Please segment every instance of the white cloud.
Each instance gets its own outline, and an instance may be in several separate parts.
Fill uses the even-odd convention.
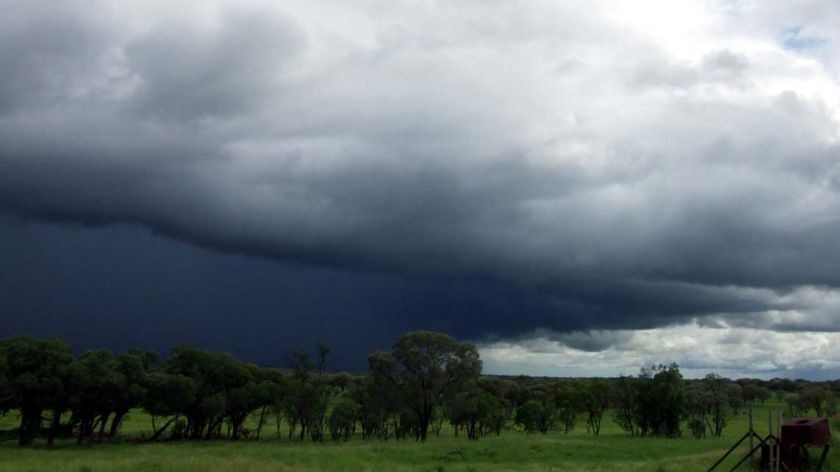
[[[683,325],[641,330],[596,331],[554,335],[543,334],[517,341],[502,341],[478,346],[487,373],[562,376],[599,376],[636,375],[641,367],[674,362],[679,364],[684,376],[697,378],[713,372],[733,378],[747,377],[762,378],[801,376],[821,378],[836,376],[840,369],[840,332],[780,332],[763,329],[736,327],[703,327],[694,322]],[[595,343],[605,342],[607,346],[600,350],[584,350],[569,346],[581,338],[586,338]]]

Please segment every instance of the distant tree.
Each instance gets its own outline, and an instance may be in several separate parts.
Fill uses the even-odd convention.
[[[651,392],[652,398],[658,405],[652,430],[656,434],[664,436],[675,437],[680,435],[680,421],[685,411],[684,383],[677,364],[673,363],[667,366],[659,366],[652,378]]]
[[[523,403],[522,398],[522,389],[520,385],[508,379],[505,379],[483,376],[478,379],[478,385],[484,390],[504,400],[504,409],[503,416],[505,421],[512,419],[515,409]]]
[[[785,394],[784,401],[788,408],[787,413],[790,417],[796,417],[805,415],[809,407],[802,401],[802,397],[797,394],[789,394]]]
[[[760,405],[764,405],[766,401],[772,397],[772,393],[771,390],[764,386],[760,386],[756,395],[756,398]]]
[[[771,397],[772,393],[769,389],[758,383],[758,381],[749,381],[741,385],[741,396],[745,403],[751,402],[753,403],[757,402],[762,405]]]
[[[707,436],[707,417],[712,402],[708,392],[700,382],[693,382],[687,386],[685,391],[687,420],[688,426],[691,433],[694,437],[699,439]]]
[[[812,409],[818,417],[823,416],[826,410],[833,401],[833,396],[830,390],[820,385],[810,385],[803,388],[801,392],[798,395],[798,402],[802,410]]]
[[[50,411],[60,416],[60,411],[66,403],[68,393],[66,387],[67,372],[73,358],[70,348],[63,340],[55,339],[43,341],[27,337],[11,337],[0,340],[0,363],[5,371],[3,376],[7,395],[3,397],[2,409],[19,409],[21,419],[18,431],[18,441],[21,446],[32,444],[40,429],[43,412]]]
[[[742,391],[743,389],[739,384],[732,382],[725,382],[725,385],[728,390],[729,405],[732,409],[735,415],[739,414],[745,403]]]
[[[371,374],[391,384],[397,393],[403,406],[413,412],[416,418],[416,429],[414,433],[416,439],[423,441],[427,439],[429,427],[434,409],[441,403],[445,395],[468,381],[477,379],[481,371],[481,363],[477,350],[473,345],[459,342],[447,335],[425,331],[416,331],[401,336],[394,345],[390,353],[380,352],[372,354],[369,359]]]
[[[242,434],[242,427],[246,418],[262,405],[259,395],[257,367],[240,361],[225,353],[216,353],[189,346],[182,346],[174,349],[166,364],[167,373],[186,376],[191,380],[195,390],[194,401],[178,413],[185,419],[185,433],[189,439],[205,439],[221,437],[223,424],[227,421],[229,427],[227,435],[233,439],[239,439]]]
[[[149,373],[144,380],[145,394],[141,401],[140,405],[152,418],[153,436],[149,439],[154,441],[164,434],[190,407],[196,403],[196,386],[192,378],[179,374],[172,374],[158,371]],[[157,426],[157,418],[169,418],[162,426]]]
[[[360,417],[360,423],[363,438],[370,439],[375,437],[385,440],[390,439],[395,432],[396,428],[391,426],[396,422],[402,408],[399,395],[394,386],[384,379],[368,375],[353,384],[348,393],[361,406]]]
[[[735,413],[732,404],[731,396],[737,394],[735,390],[729,388],[730,382],[716,374],[709,374],[699,382],[695,382],[685,391],[686,409],[689,419],[689,427],[695,437],[702,438],[709,434],[715,437],[721,437],[725,427]]]
[[[157,366],[157,354],[151,351],[132,350],[118,357],[116,366],[117,376],[117,387],[113,394],[111,407],[113,411],[113,415],[109,432],[110,437],[116,437],[123,419],[131,409],[138,406],[147,393],[145,389],[145,380],[150,371]]]
[[[311,373],[315,368],[315,365],[306,351],[296,351],[291,354],[290,358],[290,362],[293,373],[293,377],[298,380],[306,381],[310,377]]]
[[[640,403],[640,389],[643,379],[626,376],[621,376],[616,382],[613,392],[613,401],[612,399],[614,420],[618,425],[632,436],[642,435],[639,426],[642,421],[640,409],[642,406]]]
[[[677,364],[644,367],[636,378],[619,378],[613,395],[614,413],[616,421],[623,429],[632,435],[644,436],[657,435],[674,437],[680,434],[680,423],[686,411],[685,386]]]
[[[234,378],[226,378],[224,394],[224,416],[228,422],[230,439],[237,440],[242,438],[245,420],[254,412],[270,403],[270,398],[265,398],[266,392],[264,386],[259,382],[260,368],[252,364],[239,363],[230,367],[226,375]]]
[[[72,421],[78,431],[77,442],[81,443],[84,439],[92,437],[98,427],[100,436],[104,434],[106,424],[111,413],[115,409],[116,403],[123,387],[124,380],[119,373],[117,360],[110,351],[100,349],[86,352],[74,362],[70,378]]]
[[[301,429],[299,435],[301,441],[308,435],[314,442],[320,442],[325,439],[327,412],[329,397],[329,386],[326,379],[322,376],[330,351],[324,344],[318,346],[318,361],[317,365],[312,361],[306,352],[297,352],[292,354],[293,379],[289,387],[286,410],[290,428],[289,432],[290,438],[297,423]],[[310,372],[317,367],[319,374],[314,378]]]
[[[269,368],[259,368],[255,374],[258,382],[255,393],[258,398],[259,410],[259,419],[255,439],[259,440],[261,435],[262,429],[267,420],[267,416],[272,412],[278,416],[278,437],[279,435],[279,417],[283,404],[285,396],[288,394],[289,388],[286,377],[278,370]]]
[[[318,346],[318,372],[319,376],[321,376],[328,362],[329,356],[331,353],[331,348],[325,344],[321,343]]]
[[[523,428],[525,432],[529,433],[538,432],[546,435],[550,430],[554,429],[557,419],[555,406],[551,404],[536,400],[529,400],[519,407],[516,412],[515,419],[515,423]]]
[[[338,388],[342,393],[345,392],[348,387],[350,387],[353,381],[354,377],[350,374],[346,372],[341,372],[331,376],[327,381],[330,386]]]
[[[343,398],[336,403],[331,412],[329,418],[329,427],[331,436],[333,440],[342,440],[347,441],[351,435],[355,433],[357,423],[360,417],[361,407],[358,403],[351,399],[347,398]]]
[[[6,412],[8,410],[7,405],[9,405],[13,398],[12,387],[10,379],[10,374],[7,362],[2,350],[2,342],[0,342],[0,413]]]
[[[505,401],[506,400],[474,385],[454,394],[448,403],[448,413],[451,423],[457,428],[463,428],[466,433],[468,439],[476,440],[492,431],[499,435],[505,421]]]
[[[484,394],[480,402],[480,406],[483,410],[480,415],[481,429],[482,436],[491,433],[495,433],[498,437],[510,418],[512,411],[510,403],[506,398],[506,394],[509,387],[509,383],[486,377],[480,377],[477,382],[478,387]]]
[[[599,436],[603,416],[610,406],[610,400],[613,395],[611,386],[606,380],[598,379],[589,382],[579,383],[577,391],[578,403],[586,416],[586,422],[587,430],[595,436]]]

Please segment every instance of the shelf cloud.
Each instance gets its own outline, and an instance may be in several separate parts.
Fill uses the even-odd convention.
[[[415,2],[400,5],[382,1],[211,2],[173,6],[163,2],[92,3],[11,1],[0,22],[0,209],[16,220],[97,227],[129,225],[212,251],[349,274],[403,278],[416,296],[439,309],[430,315],[425,304],[400,308],[401,327],[443,326],[459,336],[485,343],[554,339],[592,353],[619,346],[624,335],[592,337],[594,332],[706,326],[725,331],[744,329],[815,333],[840,331],[840,121],[839,10],[829,2],[766,5],[747,2],[593,2],[584,8],[570,2]]]

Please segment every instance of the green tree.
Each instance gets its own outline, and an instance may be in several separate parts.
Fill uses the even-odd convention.
[[[558,421],[563,425],[564,433],[568,434],[575,426],[580,408],[576,394],[575,389],[572,385],[562,384],[556,387],[553,393],[553,402],[556,408]]]
[[[515,423],[523,427],[524,431],[529,433],[538,432],[546,434],[554,428],[557,419],[555,407],[552,404],[536,400],[529,400],[518,408],[515,415]]]
[[[600,379],[585,383],[580,383],[577,392],[578,402],[586,416],[586,422],[587,430],[595,436],[599,436],[603,417],[610,405],[610,400],[613,394],[611,385],[605,380]]]
[[[86,352],[74,362],[70,379],[72,420],[78,432],[77,442],[81,443],[84,439],[92,437],[98,428],[100,435],[104,434],[106,425],[116,400],[120,393],[124,380],[119,373],[117,360],[110,351],[101,349]]]
[[[290,426],[289,433],[290,437],[298,424],[301,428],[299,436],[301,441],[308,435],[314,442],[320,442],[324,440],[327,426],[327,411],[329,400],[330,390],[328,382],[323,373],[330,351],[325,345],[319,344],[318,349],[318,376],[313,376],[312,372],[316,365],[306,352],[301,351],[293,353],[291,358],[293,371],[293,379],[290,385],[286,405],[287,418]]]
[[[356,425],[359,419],[361,407],[358,403],[351,399],[347,398],[343,398],[334,406],[329,417],[329,426],[331,437],[335,440],[342,440],[347,441],[351,435],[355,433]]]
[[[626,376],[621,376],[616,382],[613,392],[613,413],[615,422],[624,430],[632,436],[642,435],[641,426],[643,422],[641,409],[642,407],[641,397],[642,384],[646,379]]]
[[[507,404],[504,399],[474,385],[473,385],[458,392],[451,397],[448,403],[447,413],[450,418],[450,422],[458,428],[462,427],[466,433],[468,439],[477,440],[482,436],[492,431],[499,435],[505,421],[504,411]]]
[[[378,352],[370,356],[369,361],[371,372],[374,376],[385,380],[393,386],[404,406],[414,413],[417,424],[414,432],[416,439],[423,441],[427,439],[429,427],[435,407],[440,405],[445,395],[451,390],[457,389],[468,381],[477,379],[480,374],[482,365],[476,348],[470,344],[458,342],[451,337],[444,334],[425,331],[416,331],[401,336],[394,345],[390,353]]]
[[[724,429],[736,412],[732,407],[732,395],[739,394],[734,390],[730,388],[730,382],[711,372],[702,381],[695,381],[690,387],[685,390],[685,407],[689,420],[689,427],[693,435],[698,438],[705,437],[707,433],[715,437],[721,437]]]
[[[145,394],[140,403],[141,407],[152,416],[153,435],[150,439],[155,440],[164,434],[170,426],[176,422],[183,413],[196,403],[196,389],[195,382],[189,377],[179,374],[169,374],[164,372],[156,371],[148,374],[144,380]],[[157,427],[157,419],[169,417],[168,421],[161,426]]]
[[[817,417],[818,416],[823,416],[827,408],[833,402],[833,396],[830,390],[820,385],[810,385],[803,388],[801,392],[798,395],[798,401],[803,410],[813,409]]]
[[[677,363],[673,363],[667,366],[661,365],[657,367],[651,380],[650,391],[650,403],[648,411],[652,418],[651,429],[654,434],[671,437],[680,436],[680,421],[684,414],[685,408],[684,382]]]
[[[31,444],[40,430],[43,411],[60,412],[67,400],[67,371],[73,359],[69,345],[62,340],[56,339],[43,341],[27,337],[11,337],[0,340],[0,357],[4,366],[6,390],[11,395],[5,395],[3,409],[18,409],[22,417],[18,430],[18,442],[22,446]]]
[[[157,354],[151,351],[144,351],[134,350],[117,357],[117,388],[114,393],[111,406],[113,413],[109,434],[112,438],[116,436],[123,419],[131,409],[138,406],[147,393],[145,389],[145,380],[150,371],[157,365]]]

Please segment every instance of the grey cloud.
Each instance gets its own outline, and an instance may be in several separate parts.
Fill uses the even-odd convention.
[[[0,63],[4,64],[0,72],[0,110],[4,115],[18,110],[23,111],[30,107],[51,107],[85,93],[100,79],[93,71],[98,73],[109,52],[108,47],[113,38],[102,17],[89,17],[71,2],[58,1],[49,3],[10,3],[5,5],[5,13],[0,21]]]
[[[706,317],[787,329],[829,325],[823,318],[773,320],[771,311],[819,313],[811,301],[779,295],[806,286],[840,287],[838,228],[836,112],[828,104],[840,89],[831,75],[821,75],[825,90],[779,92],[781,85],[808,87],[814,74],[791,63],[781,45],[773,54],[719,46],[737,35],[721,26],[722,41],[679,55],[632,29],[619,29],[600,7],[576,19],[574,8],[559,8],[564,15],[544,15],[540,5],[507,23],[505,4],[447,6],[451,14],[442,20],[435,10],[358,7],[361,26],[355,29],[311,6],[266,4],[245,11],[228,4],[209,17],[188,11],[163,20],[141,5],[126,12],[43,10],[21,3],[18,17],[0,24],[5,79],[0,84],[0,207],[23,218],[95,224],[132,223],[202,246],[277,260],[353,271],[437,278],[426,287],[441,287],[451,278],[459,280],[449,298],[473,294],[466,305],[477,312],[435,321],[466,337],[515,336],[541,328],[565,331],[670,325]],[[564,342],[595,350],[614,341],[571,337]],[[420,324],[428,315],[408,309],[406,325]],[[116,19],[133,14],[140,18],[123,29]]]
[[[273,95],[282,89],[283,73],[291,67],[296,56],[305,45],[305,36],[293,20],[274,14],[262,12],[241,12],[232,9],[221,12],[220,25],[198,27],[188,22],[157,25],[146,33],[129,41],[124,47],[125,65],[137,82],[130,107],[152,118],[171,119],[181,121],[192,118],[228,118],[232,115],[245,113],[271,100]]]
[[[703,59],[702,64],[703,68],[713,73],[721,73],[726,76],[732,78],[736,77],[744,73],[749,66],[749,62],[747,58],[741,54],[735,53],[728,50],[723,50],[707,54]]]

